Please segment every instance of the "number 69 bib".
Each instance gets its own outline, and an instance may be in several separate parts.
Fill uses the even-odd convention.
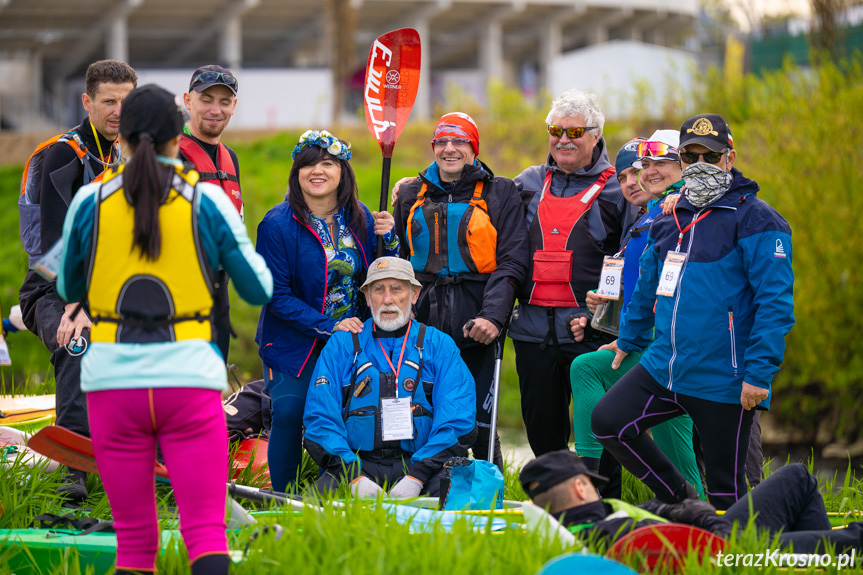
[[[673,297],[675,293],[679,280],[683,265],[686,259],[686,253],[672,252],[668,251],[661,273],[656,293],[657,296],[664,296]]]

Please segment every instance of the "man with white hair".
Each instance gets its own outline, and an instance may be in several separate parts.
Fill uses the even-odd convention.
[[[529,443],[535,455],[566,448],[570,434],[569,411],[570,396],[569,369],[572,360],[583,353],[594,351],[612,338],[600,333],[578,343],[571,339],[570,326],[574,316],[587,313],[586,293],[598,285],[604,256],[615,254],[619,249],[627,207],[602,137],[604,118],[596,95],[572,90],[555,99],[546,120],[549,137],[549,156],[544,164],[529,167],[514,179],[526,208],[526,223],[529,235],[530,262],[527,279],[521,286],[509,333],[514,342],[523,416]]]
[[[304,445],[322,471],[317,483],[319,491],[333,491],[343,478],[351,482],[351,494],[361,497],[375,497],[388,484],[390,497],[415,497],[423,493],[434,496],[438,494],[443,464],[456,455],[464,458],[475,437],[476,399],[474,381],[452,338],[435,328],[426,326],[410,318],[411,307],[417,300],[421,287],[408,260],[383,256],[371,263],[362,289],[372,313],[361,333],[336,332],[325,346],[316,365],[307,397],[303,421],[305,428]]]

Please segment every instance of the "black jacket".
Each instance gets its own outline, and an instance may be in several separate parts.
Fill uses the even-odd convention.
[[[487,166],[481,164],[466,166],[461,177],[450,191],[445,191],[437,176],[438,171],[435,163],[420,174],[421,181],[414,181],[402,187],[394,212],[395,226],[401,245],[401,257],[408,259],[410,255],[406,227],[408,216],[423,183],[427,184],[427,199],[442,203],[469,202],[473,194],[477,181],[484,180],[483,196],[487,204],[490,221],[497,231],[496,268],[487,278],[480,281],[470,280],[452,283],[421,281],[423,288],[416,306],[417,319],[450,335],[460,348],[479,343],[463,338],[462,326],[469,320],[478,317],[489,320],[502,329],[509,318],[518,286],[524,281],[527,272],[528,250],[527,232],[524,223],[524,208],[519,194],[511,179],[495,176]]]

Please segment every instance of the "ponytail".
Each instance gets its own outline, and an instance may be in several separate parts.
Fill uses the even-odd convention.
[[[160,257],[161,237],[159,221],[159,211],[164,187],[160,180],[161,166],[157,159],[152,138],[148,132],[141,132],[131,158],[124,171],[124,189],[135,210],[132,252],[138,247],[142,256],[152,261]]]

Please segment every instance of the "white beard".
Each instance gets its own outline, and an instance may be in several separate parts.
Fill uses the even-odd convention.
[[[373,311],[373,318],[376,325],[384,331],[394,331],[405,325],[409,319],[406,310],[401,309],[396,306],[385,306]],[[398,316],[392,319],[382,319],[381,312],[391,312],[394,311],[398,311]]]

